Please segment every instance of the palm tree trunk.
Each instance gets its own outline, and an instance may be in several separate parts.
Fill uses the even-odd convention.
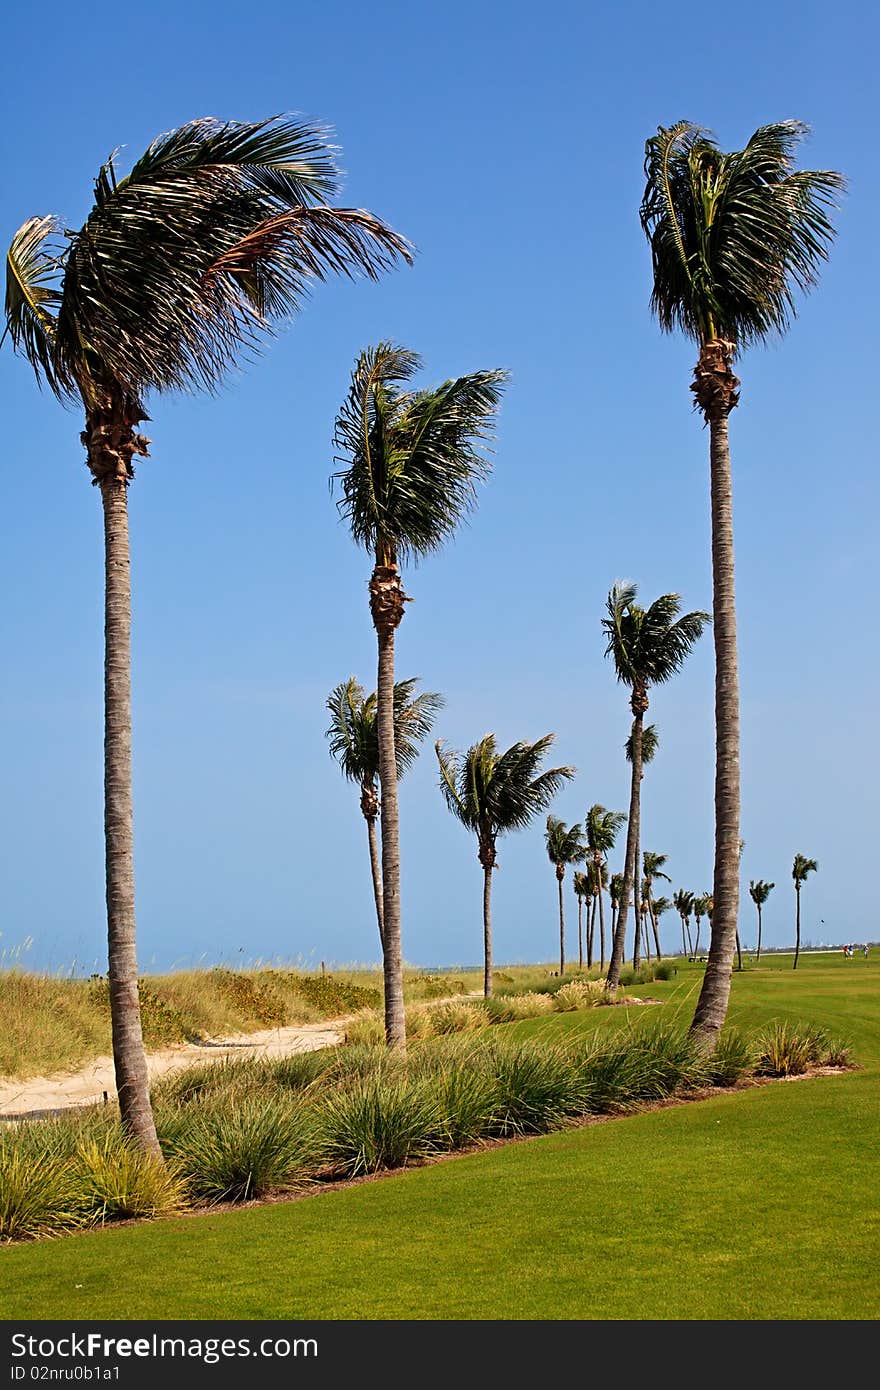
[[[559,905],[560,945],[560,978],[563,978],[565,973],[565,946],[564,923],[563,880],[563,875],[557,870]]]
[[[715,684],[716,757],[715,786],[715,854],[713,888],[713,914],[708,962],[691,1029],[709,1047],[713,1047],[727,1015],[738,914],[740,851],[739,827],[740,799],[739,703],[731,474],[728,431],[728,412],[736,403],[737,380],[730,367],[730,349],[716,343],[704,345],[697,371],[697,400],[704,407],[710,426],[710,451],[713,595],[713,626],[716,663]]]
[[[105,543],[105,676],[104,809],[109,992],[115,1076],[123,1127],[142,1151],[161,1156],[150,1102],[148,1070],[143,1040],[138,988],[133,851],[133,805],[131,759],[131,610],[130,559],[126,481],[112,475],[101,480]]]
[[[384,936],[381,868],[376,834],[375,817],[371,815],[366,817],[373,889],[378,928],[381,946],[384,954]]]
[[[635,877],[637,847],[640,831],[640,787],[642,772],[642,733],[644,712],[647,707],[647,697],[643,696],[644,709],[633,710],[632,740],[631,790],[624,872],[624,877],[613,937],[606,987],[610,990],[618,988],[624,953],[625,935],[627,915]],[[631,699],[636,703],[636,692]]]
[[[658,920],[653,910],[653,904],[649,896],[648,901],[648,907],[654,938],[657,962],[662,959],[662,953],[660,944]]]
[[[757,964],[760,960],[762,937],[762,920],[761,905],[757,904],[758,922],[758,935],[756,959]]]
[[[642,937],[644,945],[644,952],[646,961],[650,963],[651,959],[650,942],[648,927],[648,916],[646,911],[641,914],[641,923]]]
[[[578,938],[579,960],[579,970],[583,971],[584,957],[583,913],[583,901],[580,895],[578,895]]]
[[[641,887],[640,878],[641,854],[640,833],[637,833],[635,852],[635,869],[633,887],[634,928],[633,969],[639,970],[641,962],[642,923],[641,902]]]
[[[403,1051],[406,1045],[401,934],[399,839],[399,818],[394,727],[395,632],[402,617],[405,598],[396,564],[382,564],[378,556],[370,584],[370,604],[378,641],[377,710],[381,820],[384,943],[383,957],[386,1044]]]
[[[683,952],[686,956],[688,953],[685,936],[685,922],[684,917],[680,914],[680,918],[682,930],[682,934]]]
[[[796,892],[796,946],[793,965],[793,969],[797,969],[800,947],[800,937],[801,933],[800,922],[800,884],[795,882]]]
[[[603,900],[603,894],[600,886],[598,898],[599,914],[600,944],[601,958],[600,971],[604,971],[605,963],[606,945]]]
[[[738,963],[737,967],[738,971],[742,972],[742,957],[740,940],[738,931],[737,929],[735,938],[737,959]]]
[[[596,915],[596,899],[594,896],[591,906],[588,910],[587,953],[587,962],[588,970],[592,968],[594,957],[595,923]]]
[[[492,867],[487,865],[484,870],[483,905],[484,949],[484,998],[491,997],[493,989],[492,966],[492,941],[491,908]]]

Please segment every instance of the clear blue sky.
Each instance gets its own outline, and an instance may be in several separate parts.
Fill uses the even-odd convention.
[[[417,243],[418,263],[375,284],[321,286],[300,318],[217,398],[152,398],[152,454],[132,486],[136,862],[141,966],[279,956],[311,963],[377,960],[364,829],[355,793],[329,761],[324,738],[326,692],[351,672],[372,685],[376,650],[365,597],[370,562],[351,543],[328,494],[332,424],[358,349],[392,337],[424,355],[427,381],[487,366],[511,370],[492,478],[461,537],[405,579],[413,598],[398,638],[398,669],[447,697],[437,732],[461,748],[492,729],[506,742],[556,731],[558,758],[580,771],[553,809],[573,821],[594,801],[626,807],[628,706],[604,656],[599,623],[610,582],[631,577],[645,600],[676,589],[689,607],[711,607],[706,431],[690,408],[691,344],[661,335],[648,315],[649,257],[638,223],[643,142],[658,124],[689,117],[735,148],[762,122],[797,116],[814,127],[803,162],[843,170],[852,180],[831,261],[787,340],[741,358],[742,400],[732,419],[743,733],[743,876],[776,880],[764,919],[769,944],[793,939],[792,855],[799,850],[821,865],[804,890],[803,935],[814,940],[876,937],[877,738],[876,371],[878,177],[875,108],[878,25],[873,5],[797,3],[659,11],[653,4],[341,3],[62,4],[48,0],[35,39],[33,14],[18,7],[4,18],[2,244],[28,215],[54,211],[78,227],[100,162],[118,145],[125,165],[157,134],[197,115],[252,119],[291,109],[331,122],[344,152],[345,202],[374,209]],[[102,561],[100,507],[84,466],[79,417],[38,392],[24,362],[0,354],[3,531],[0,949],[32,939],[31,963],[105,968],[101,802]],[[644,846],[668,853],[674,887],[712,888],[712,643],[707,637],[687,667],[651,704],[663,743],[644,781]],[[423,965],[479,960],[481,879],[473,842],[442,807],[430,747],[401,789],[404,955]],[[494,904],[498,960],[550,959],[555,949],[555,882],[538,826],[501,843]],[[741,930],[754,941],[754,907],[744,893]]]

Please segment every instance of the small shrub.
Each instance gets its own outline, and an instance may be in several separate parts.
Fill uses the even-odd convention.
[[[501,1136],[546,1132],[558,1126],[567,1117],[583,1110],[583,1098],[577,1070],[563,1050],[530,1043],[512,1047],[496,1045],[487,1055],[485,1064],[494,1074],[497,1096],[491,1131]]]
[[[52,1234],[80,1225],[83,1219],[78,1198],[78,1189],[70,1159],[52,1153],[32,1154],[24,1147],[8,1141],[5,1136],[0,1142],[0,1242],[31,1239]]]
[[[222,967],[215,967],[211,972],[211,976],[221,992],[241,1015],[243,1019],[254,1019],[268,1026],[283,1026],[288,1020],[288,1011],[286,1003],[266,978],[239,971],[235,971]]]
[[[563,985],[552,996],[554,1007],[560,1011],[573,1011],[596,1006],[603,1001],[605,989],[603,980],[576,980]]]
[[[427,1079],[388,1074],[380,1070],[376,1074],[353,1079],[346,1085],[326,1095],[320,1108],[322,1131],[322,1148],[333,1172],[346,1177],[376,1172],[382,1169],[402,1167],[430,1156],[443,1146],[443,1117],[435,1089]]]
[[[242,1201],[290,1189],[314,1175],[319,1158],[313,1109],[300,1104],[250,1097],[231,1108],[219,1102],[191,1114],[179,1111],[162,1113],[157,1122],[163,1147],[195,1198],[210,1201]]]
[[[176,1171],[151,1155],[139,1152],[116,1131],[99,1140],[86,1140],[81,1146],[74,1161],[76,1182],[84,1220],[102,1223],[116,1219],[150,1217],[177,1209],[185,1203],[185,1187]]]
[[[824,1065],[845,1069],[849,1069],[854,1065],[851,1048],[845,1040],[837,1038],[829,1038],[827,1042],[822,1060]]]
[[[553,995],[548,992],[531,991],[518,995],[499,995],[486,1001],[486,1007],[491,1023],[504,1023],[541,1016],[553,1012],[554,1008]]]
[[[752,1072],[755,1065],[754,1047],[738,1030],[731,1028],[723,1032],[714,1051],[706,1060],[706,1080],[710,1085],[718,1087],[732,1086],[744,1076]]]
[[[623,1040],[619,1046],[631,1052],[634,1064],[629,1096],[634,1100],[656,1100],[671,1096],[678,1090],[689,1089],[705,1081],[705,1060],[696,1039],[688,1033],[666,1025],[660,1025],[641,1032],[634,1037]]]
[[[363,1046],[382,1046],[385,1042],[385,1034],[384,1021],[381,1015],[375,1010],[368,1010],[358,1015],[346,1025],[345,1040],[347,1044]]]
[[[677,968],[672,961],[662,960],[651,966],[651,979],[658,981],[668,981],[674,978],[677,974]]]
[[[473,1032],[488,1026],[490,1021],[489,1016],[482,1002],[450,1001],[443,1004],[433,1006],[431,1010],[434,1033],[441,1036],[453,1034]]]
[[[266,975],[270,981],[274,974],[284,979],[284,983],[318,1009],[324,1017],[335,1016],[377,1006],[381,1001],[381,992],[377,989],[357,985],[338,980],[330,975],[302,975],[291,972],[279,972],[267,971]]]
[[[817,1059],[825,1039],[817,1030],[800,1028],[787,1022],[773,1024],[758,1039],[758,1053],[755,1071],[757,1075],[780,1076],[802,1075]]]

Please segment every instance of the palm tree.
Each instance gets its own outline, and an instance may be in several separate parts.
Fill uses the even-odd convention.
[[[757,908],[758,918],[758,930],[756,962],[760,960],[762,937],[762,908],[775,884],[771,882],[759,881],[750,880],[749,891],[750,895]]]
[[[489,733],[463,755],[445,749],[439,740],[435,746],[441,774],[440,784],[449,810],[477,836],[479,861],[483,869],[484,995],[488,998],[493,992],[491,902],[492,873],[497,866],[496,845],[498,835],[524,828],[549,805],[564,783],[574,775],[574,768],[565,766],[539,771],[555,737],[550,733],[534,743],[518,742],[503,752],[498,751],[494,734]]]
[[[505,372],[481,371],[447,381],[435,389],[412,391],[404,389],[422,365],[417,354],[385,341],[360,353],[354,368],[349,393],[336,421],[335,443],[347,468],[336,475],[341,485],[340,510],[350,524],[353,539],[373,557],[374,565],[369,585],[370,609],[378,644],[377,711],[382,848],[385,1009],[386,1040],[389,1046],[405,1048],[402,966],[399,852],[399,821],[393,715],[395,635],[407,603],[398,563],[408,557],[419,558],[439,548],[454,532],[462,517],[475,503],[477,482],[486,477],[490,466],[478,446],[488,438],[500,403]]]
[[[103,505],[105,557],[104,811],[109,983],[114,1063],[123,1127],[142,1150],[158,1154],[141,1028],[136,960],[131,767],[130,648],[131,606],[127,494],[137,457],[148,457],[149,441],[139,430],[149,392],[215,386],[241,353],[255,346],[263,329],[300,307],[310,285],[338,273],[377,276],[398,258],[411,259],[406,242],[368,212],[327,206],[337,187],[337,169],[321,128],[285,117],[252,124],[199,119],[158,137],[123,178],[112,155],[95,180],[93,206],[79,231],[64,231],[49,217],[31,219],[16,233],[7,256],[6,326],[11,342],[58,398],[84,409],[86,463]]]
[[[599,871],[598,905],[600,934],[601,970],[605,968],[606,945],[603,898],[603,889],[607,884],[607,857],[614,848],[619,831],[627,819],[626,813],[608,810],[600,804],[596,803],[588,810],[585,825],[585,829],[589,858]]]
[[[683,952],[688,956],[693,955],[690,933],[690,916],[694,909],[695,895],[687,890],[679,889],[673,896],[673,904],[680,916],[682,927]]]
[[[711,894],[705,893],[694,897],[693,905],[693,909],[696,925],[696,935],[694,947],[694,957],[698,957],[701,926],[702,917],[708,915],[712,901]]]
[[[633,583],[616,583],[607,597],[607,617],[601,620],[607,637],[606,655],[612,656],[618,680],[630,687],[630,706],[633,714],[631,790],[623,889],[617,919],[607,980],[608,989],[617,989],[622,964],[627,913],[636,875],[636,850],[640,829],[640,786],[642,774],[643,718],[649,706],[648,689],[652,685],[666,682],[680,669],[709,620],[709,614],[697,611],[680,616],[680,596],[674,593],[661,596],[646,610],[636,603],[637,588]]]
[[[796,945],[793,968],[797,969],[800,949],[800,898],[801,886],[810,873],[818,870],[818,864],[816,860],[806,858],[800,854],[796,854],[793,862],[792,873],[796,894]]]
[[[547,818],[545,840],[548,857],[555,868],[558,885],[560,944],[560,979],[565,973],[565,944],[563,882],[566,865],[583,861],[586,857],[587,847],[582,838],[581,826],[578,822],[567,828],[563,821],[551,815]]]
[[[647,851],[643,852],[643,877],[645,901],[654,936],[657,958],[660,959],[661,955],[656,909],[652,899],[651,889],[654,879],[662,879],[667,882],[671,882],[669,876],[663,871],[663,867],[667,861],[668,856]]]
[[[659,746],[659,737],[655,724],[644,727],[642,734],[642,766],[653,761]],[[644,913],[635,913],[634,935],[633,968],[638,970],[640,961],[640,943],[642,939],[641,929]],[[634,902],[642,903],[642,893],[639,873],[641,861],[640,834],[636,839],[635,852],[635,879],[633,892]],[[633,734],[631,730],[625,744],[625,753],[627,761],[632,765],[633,751]],[[639,781],[643,781],[644,774],[643,770]],[[641,792],[640,794],[640,812],[641,810]]]
[[[673,901],[664,896],[651,900],[651,909],[653,916],[655,931],[659,943],[659,921],[662,916],[673,907]],[[658,960],[660,957],[659,944],[658,946]]]
[[[383,914],[381,872],[375,826],[380,810],[378,790],[378,736],[375,692],[367,695],[353,676],[332,691],[325,703],[332,720],[326,732],[331,754],[338,762],[345,778],[360,785],[360,808],[366,822],[374,896],[380,940],[384,948]],[[444,704],[443,697],[436,693],[413,694],[419,678],[412,678],[394,685],[394,731],[398,782],[417,757],[420,744],[431,731],[436,715]]]
[[[573,886],[578,905],[578,940],[579,970],[583,970],[584,960],[584,943],[583,914],[584,900],[589,901],[592,895],[592,888],[587,873],[576,870],[573,875]],[[588,943],[588,966],[592,964],[590,947],[591,943]],[[589,906],[587,910],[589,923]]]
[[[604,926],[601,920],[601,909],[603,892],[608,889],[608,874],[607,863],[603,860],[595,861],[588,854],[586,876],[589,890],[592,900],[592,906],[588,913],[587,956],[588,969],[593,966],[596,917],[598,908],[600,916],[600,936],[602,963],[604,968],[605,940]]]
[[[620,873],[616,873],[611,876],[609,887],[609,899],[611,906],[611,938],[613,942],[616,929],[616,923],[623,891],[624,875]],[[603,933],[602,942],[602,955],[601,968],[604,972],[605,964],[605,942]]]
[[[739,350],[785,331],[795,312],[794,293],[812,288],[834,235],[829,213],[845,185],[840,173],[793,170],[793,155],[808,128],[792,119],[760,127],[742,150],[724,154],[708,133],[686,121],[659,130],[645,143],[645,190],[639,216],[651,247],[653,267],[652,308],[665,332],[680,329],[698,345],[699,355],[691,389],[710,431],[713,598],[716,677],[715,855],[713,892],[716,903],[708,963],[692,1026],[710,1047],[716,1039],[727,1014],[738,911],[738,852],[740,799],[739,712],[731,479],[727,418],[739,400],[739,381],[731,366]]]

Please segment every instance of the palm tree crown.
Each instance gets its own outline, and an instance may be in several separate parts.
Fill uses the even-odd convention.
[[[646,142],[645,163],[646,184],[639,218],[651,245],[654,279],[651,305],[664,331],[679,329],[700,344],[719,337],[741,347],[785,330],[795,313],[794,290],[807,291],[816,283],[819,264],[826,256],[834,233],[829,214],[846,184],[841,174],[829,171],[795,171],[792,156],[809,129],[799,121],[787,120],[758,128],[743,150],[722,153],[708,132],[684,120],[664,129]]]
[[[341,485],[340,510],[350,523],[353,538],[384,564],[393,565],[407,556],[422,556],[436,549],[453,533],[461,518],[474,505],[476,483],[488,476],[489,464],[479,447],[489,439],[507,374],[500,370],[484,370],[447,381],[435,389],[412,391],[403,389],[421,367],[421,358],[410,350],[385,342],[361,352],[353,371],[349,393],[336,421],[335,443],[347,468],[336,475]]]
[[[749,886],[750,896],[755,904],[761,906],[766,902],[770,892],[776,885],[772,882],[766,882],[762,880],[751,880]]]
[[[462,755],[446,748],[439,740],[435,746],[441,774],[440,785],[449,811],[479,838],[481,859],[488,854],[494,863],[495,841],[500,833],[525,828],[533,818],[548,806],[566,781],[574,776],[576,769],[566,766],[539,771],[556,736],[549,734],[533,743],[518,742],[503,752],[498,751],[495,734],[489,733]]]
[[[254,123],[197,119],[157,138],[125,177],[118,177],[114,156],[98,172],[92,209],[80,231],[63,233],[53,218],[31,218],[16,235],[7,257],[6,321],[13,344],[58,395],[80,395],[88,410],[110,386],[137,402],[147,390],[215,385],[241,349],[254,347],[260,332],[301,305],[310,284],[336,273],[363,273],[374,279],[398,258],[412,259],[405,240],[368,212],[326,206],[339,185],[334,153],[322,127],[285,117]]]
[[[792,870],[792,878],[798,888],[805,880],[810,873],[818,870],[818,864],[816,860],[807,858],[800,854],[796,854],[794,858]]]
[[[585,857],[587,847],[582,837],[582,828],[578,822],[567,828],[562,820],[550,815],[547,819],[545,835],[545,841],[548,857],[555,866],[559,877],[564,874],[564,868],[568,864],[582,861]]]
[[[630,583],[616,583],[608,595],[606,608],[608,616],[601,620],[607,639],[606,654],[612,657],[618,680],[631,688],[634,693],[643,692],[650,685],[666,682],[680,669],[710,619],[708,612],[696,611],[679,616],[682,601],[677,593],[662,595],[646,610],[636,603],[637,587]]]
[[[346,779],[364,785],[374,784],[378,778],[379,745],[377,719],[377,701],[375,692],[368,694],[353,676],[332,691],[325,703],[332,719],[326,733],[331,755],[336,759]],[[417,758],[420,745],[431,731],[437,714],[445,702],[441,694],[430,692],[414,695],[418,677],[394,683],[394,722],[397,774],[400,779]]]
[[[667,861],[668,855],[645,851],[643,851],[643,873],[645,881],[649,884],[655,879],[662,879],[671,883],[669,876],[663,871],[663,867]]]
[[[659,736],[655,723],[644,727],[642,731],[642,760],[643,764],[652,762],[659,747]],[[631,765],[633,758],[633,735],[631,730],[624,745],[626,759]]]
[[[605,858],[613,849],[619,832],[627,818],[626,813],[608,810],[597,802],[588,811],[585,824],[587,846],[594,857]]]

